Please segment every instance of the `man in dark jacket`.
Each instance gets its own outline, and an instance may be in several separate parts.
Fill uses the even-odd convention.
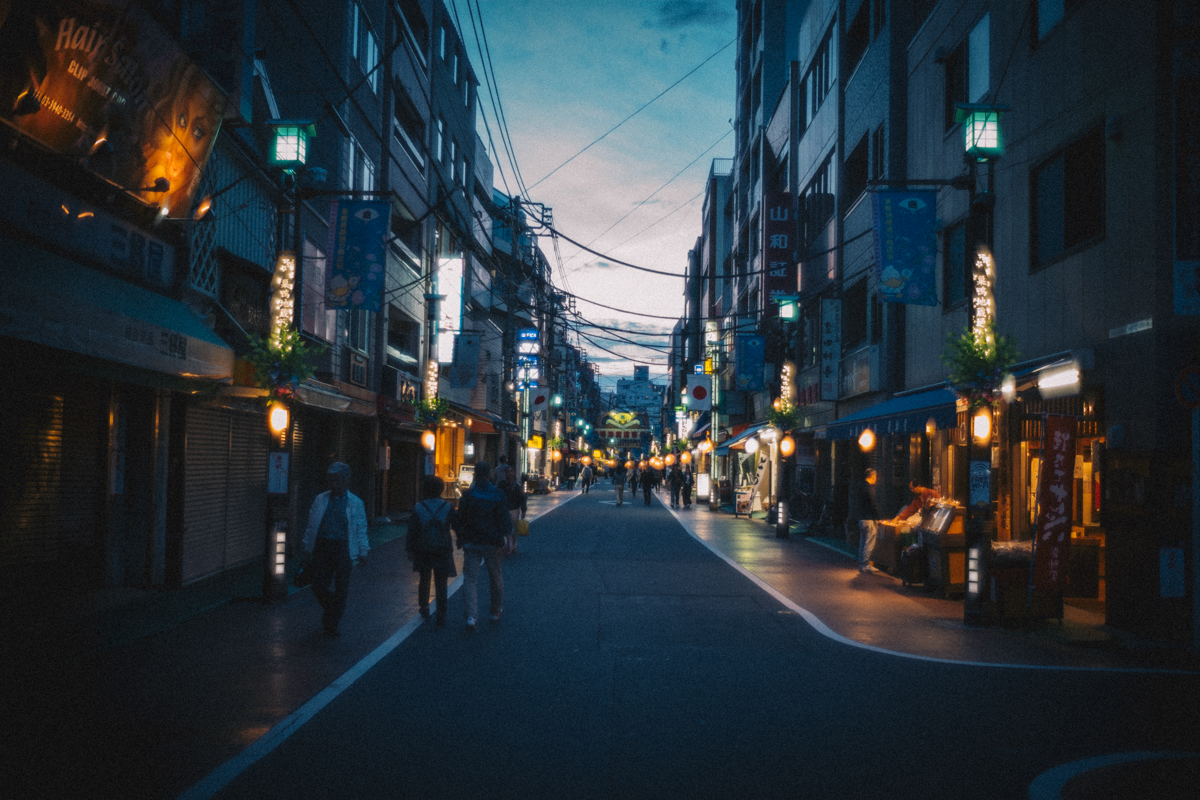
[[[651,492],[652,488],[657,482],[657,472],[649,467],[641,473],[640,480],[641,486],[643,493],[645,505],[649,506],[651,503]]]
[[[683,485],[683,474],[679,466],[673,465],[670,469],[667,478],[668,487],[670,492],[670,506],[676,509],[680,503],[680,495]]]
[[[878,571],[871,562],[876,542],[878,513],[873,494],[877,479],[876,470],[868,468],[865,473],[863,486],[859,501],[859,522],[860,532],[859,555],[860,572],[867,573],[877,573]]]
[[[464,549],[463,575],[464,610],[467,630],[474,631],[477,625],[478,609],[478,578],[482,561],[487,566],[490,582],[490,618],[492,622],[499,622],[503,608],[503,550],[514,530],[505,493],[491,483],[491,468],[487,462],[480,462],[475,465],[474,481],[460,498],[456,516],[457,544]]]

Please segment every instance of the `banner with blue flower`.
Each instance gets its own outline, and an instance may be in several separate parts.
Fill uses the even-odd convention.
[[[872,195],[872,203],[876,270],[881,301],[921,305],[937,305],[935,273],[937,247],[936,234],[936,193],[932,191],[874,191]]]

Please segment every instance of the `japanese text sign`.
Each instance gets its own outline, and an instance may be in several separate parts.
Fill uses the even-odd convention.
[[[797,264],[793,257],[794,219],[792,212],[792,195],[787,192],[767,192],[764,199],[765,222],[763,226],[763,250],[765,266],[765,294],[768,315],[777,314],[776,298],[782,295],[795,295],[797,291]]]
[[[1044,425],[1043,455],[1038,493],[1038,515],[1035,533],[1033,576],[1034,587],[1062,590],[1068,583],[1067,569],[1070,543],[1075,451],[1074,430],[1075,420],[1071,417],[1046,415]]]

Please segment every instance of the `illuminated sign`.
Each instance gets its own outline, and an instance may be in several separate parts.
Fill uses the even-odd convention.
[[[295,254],[289,251],[283,251],[277,256],[272,282],[270,333],[273,344],[278,347],[281,333],[291,325],[294,317],[296,261]]]
[[[992,254],[981,248],[978,252],[972,275],[973,288],[972,303],[972,330],[977,339],[985,338],[989,345],[994,345],[994,335],[990,326],[995,317],[995,311],[993,290],[994,278],[994,265]]]
[[[0,69],[0,113],[12,126],[57,152],[81,161],[92,171],[122,187],[147,204],[156,205],[177,218],[189,214],[192,197],[216,137],[227,101],[219,89],[135,0],[114,0],[104,3],[64,0],[53,3],[8,3],[0,27],[6,58]]]
[[[439,362],[435,359],[430,359],[427,363],[427,367],[425,377],[425,396],[426,400],[431,400],[437,398],[439,386]]]
[[[435,292],[445,297],[439,304],[437,331],[437,360],[449,364],[453,358],[453,335],[461,331],[462,309],[462,292],[464,276],[463,259],[459,256],[439,258],[435,279],[436,283]]]

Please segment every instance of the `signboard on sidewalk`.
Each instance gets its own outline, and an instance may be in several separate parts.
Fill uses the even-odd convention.
[[[1047,415],[1044,422],[1043,455],[1038,494],[1038,513],[1034,548],[1033,583],[1035,587],[1061,590],[1067,586],[1068,580],[1067,566],[1069,557],[1075,446],[1073,417]]]

